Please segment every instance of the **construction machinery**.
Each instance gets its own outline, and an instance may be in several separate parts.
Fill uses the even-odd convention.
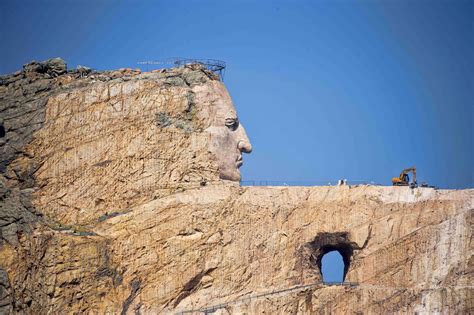
[[[399,177],[396,177],[392,178],[392,182],[393,186],[409,186],[412,188],[417,187],[416,174],[416,167],[405,168],[400,174]],[[410,182],[409,173],[412,172],[413,174],[413,179],[411,183]]]

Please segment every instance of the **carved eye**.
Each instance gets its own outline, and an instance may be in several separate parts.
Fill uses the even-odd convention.
[[[225,121],[225,125],[231,130],[233,131],[237,129],[239,125],[239,121],[238,118],[227,118]]]

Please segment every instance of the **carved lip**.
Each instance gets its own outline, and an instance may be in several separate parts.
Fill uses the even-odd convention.
[[[239,155],[236,160],[236,166],[238,167],[242,166],[243,162],[242,155]]]

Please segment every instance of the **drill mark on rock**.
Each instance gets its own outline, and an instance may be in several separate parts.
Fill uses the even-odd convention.
[[[93,165],[95,167],[102,167],[107,165],[111,163],[113,161],[111,160],[105,160],[101,162],[99,162]]]
[[[368,229],[368,234],[366,240],[364,242],[363,247],[362,245],[361,249],[365,249],[372,236],[371,237],[372,231],[372,226],[370,225]]]
[[[141,282],[139,279],[134,279],[131,283],[131,292],[127,299],[123,302],[122,308],[121,315],[125,315],[127,312],[127,311],[131,304],[138,294],[139,290],[140,290]]]
[[[105,277],[109,277],[112,281],[114,287],[116,287],[121,284],[122,284],[123,278],[123,277],[122,273],[112,266],[111,265],[109,251],[107,245],[105,246],[102,252],[104,263],[95,273],[95,276],[99,279]]]
[[[175,309],[179,303],[184,299],[193,293],[198,287],[203,277],[209,274],[217,268],[211,268],[209,269],[201,272],[195,276],[186,283],[176,299],[173,305]]]

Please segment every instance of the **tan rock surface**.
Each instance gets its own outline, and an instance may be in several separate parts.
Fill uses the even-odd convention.
[[[318,267],[311,263],[311,253],[303,250],[321,233],[346,232],[354,250],[346,280],[360,284],[352,288],[309,288],[302,297],[280,295],[250,300],[251,313],[262,313],[267,307],[286,313],[285,309],[296,309],[299,304],[312,305],[305,311],[318,313],[325,310],[368,310],[372,313],[401,310],[411,312],[417,309],[436,311],[460,311],[469,309],[469,302],[472,292],[469,261],[471,256],[469,227],[472,210],[472,191],[441,191],[392,187],[269,187],[240,188],[223,186],[205,188],[168,197],[140,206],[129,213],[106,221],[94,230],[100,235],[107,235],[114,238],[113,255],[119,260],[135,261],[142,269],[134,277],[143,278],[153,284],[141,291],[141,297],[146,299],[149,308],[143,307],[143,311],[148,312],[196,309],[263,293],[316,283],[322,279]],[[228,305],[231,312],[244,312],[241,308]],[[447,305],[439,298],[440,294],[452,302]],[[333,301],[336,295],[341,303]]]
[[[238,182],[224,181],[219,177],[238,178],[239,154],[251,149],[243,129],[228,126],[228,112],[233,113],[224,87],[213,74],[198,66],[147,73],[124,69],[112,72],[65,72],[56,59],[48,71],[39,73],[36,65],[27,66],[25,71],[2,79],[0,98],[6,137],[1,139],[2,165],[0,180],[0,310],[5,313],[44,314],[83,313],[100,314],[201,312],[213,306],[216,314],[422,313],[473,313],[472,215],[474,190],[438,190],[425,188],[366,186],[314,187],[240,187]],[[331,249],[339,249],[348,261],[346,278],[353,286],[329,286],[321,284],[320,261],[322,254]],[[222,144],[221,137],[232,137],[232,148]]]

